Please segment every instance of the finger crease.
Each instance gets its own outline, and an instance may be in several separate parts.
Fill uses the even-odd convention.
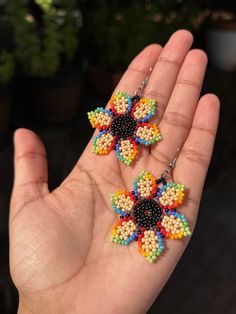
[[[168,103],[169,97],[166,95],[161,93],[154,90],[149,90],[145,93],[145,97],[150,98],[154,98],[158,103],[161,99],[162,104],[164,101],[164,103]]]
[[[164,121],[168,124],[178,127],[184,128],[186,129],[190,129],[191,125],[189,120],[188,117],[178,112],[166,112],[161,120]]]
[[[142,74],[146,76],[149,75],[149,71],[144,71],[146,70],[136,68],[131,66],[129,66],[127,70],[127,71],[131,71],[136,72]]]
[[[193,87],[199,90],[202,88],[195,82],[191,80],[182,79],[178,79],[176,82],[176,84],[183,85],[185,85]]]
[[[152,150],[151,152],[151,156],[159,163],[165,164],[166,165],[168,164],[170,160],[169,159],[166,155],[159,151],[158,152],[157,154],[156,152]]]
[[[189,160],[190,162],[197,163],[199,165],[200,165],[206,169],[208,168],[208,163],[205,156],[197,151],[198,150],[190,149],[184,149],[182,152],[185,158]]]
[[[203,132],[207,133],[212,136],[215,137],[216,133],[211,129],[197,125],[193,125],[192,128],[192,129],[197,131],[199,132]]]
[[[176,60],[171,60],[167,58],[163,57],[160,57],[157,62],[157,63],[161,62],[162,63],[167,63],[172,65],[176,67],[180,67],[182,65]]]
[[[26,186],[34,184],[37,185],[46,184],[48,183],[45,179],[41,178],[37,180],[33,180],[25,183],[19,184],[15,187],[17,188],[26,187]]]
[[[29,153],[24,153],[24,154],[18,157],[16,157],[16,161],[18,161],[24,158],[30,157],[30,158],[34,157],[32,158],[36,157],[40,157],[44,159],[46,159],[46,155],[40,154],[41,153],[31,152],[27,152]]]

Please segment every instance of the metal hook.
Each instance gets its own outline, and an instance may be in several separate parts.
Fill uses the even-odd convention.
[[[161,175],[161,177],[166,178],[167,178],[172,169],[174,168],[177,160],[179,156],[181,150],[183,146],[183,144],[176,150],[176,154],[174,158],[171,162],[169,162],[168,166],[165,168]]]
[[[143,90],[147,85],[148,83],[148,81],[150,77],[150,75],[148,76],[141,82],[140,86],[136,89],[135,94],[135,96],[141,97]],[[149,70],[150,72],[152,71],[152,67],[151,66]]]

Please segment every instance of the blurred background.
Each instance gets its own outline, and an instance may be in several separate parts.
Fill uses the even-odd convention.
[[[91,0],[37,0],[33,1],[7,0],[0,0],[0,314],[17,313],[18,297],[10,278],[8,263],[8,224],[9,202],[13,179],[13,149],[12,138],[14,130],[20,127],[33,129],[41,137],[47,148],[49,164],[49,184],[51,189],[57,186],[69,172],[79,157],[92,133],[85,113],[98,105],[104,106],[122,74],[134,56],[147,45],[154,42],[164,44],[172,32],[180,28],[190,29],[195,36],[194,47],[206,50],[210,59],[202,93],[212,92],[217,94],[222,102],[220,124],[214,152],[205,187],[196,230],[188,248],[168,283],[148,313],[176,313],[225,314],[236,313],[236,210],[234,198],[236,186],[236,0],[203,0],[199,1],[185,0],[145,0],[141,1]]]

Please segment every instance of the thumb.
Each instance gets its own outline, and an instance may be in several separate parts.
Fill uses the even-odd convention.
[[[47,160],[45,148],[43,144],[37,135],[33,132],[29,130],[25,129],[19,129],[15,132],[14,139],[14,145],[15,149],[14,158],[14,171],[15,169],[14,184],[11,206],[12,210],[10,211],[17,211],[17,208],[38,198],[47,193],[48,193],[48,179]]]

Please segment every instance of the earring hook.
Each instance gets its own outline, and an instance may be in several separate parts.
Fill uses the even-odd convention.
[[[149,78],[150,78],[150,75],[148,76],[141,82],[140,86],[136,89],[135,94],[135,96],[138,96],[140,98],[143,92],[143,89],[147,86]],[[150,67],[149,70],[149,72],[152,72],[152,69],[154,68]]]
[[[168,166],[165,168],[161,175],[161,177],[166,178],[167,178],[172,169],[174,168],[177,160],[179,156],[181,150],[183,146],[183,144],[176,150],[176,154],[174,158],[171,162],[169,162]]]

